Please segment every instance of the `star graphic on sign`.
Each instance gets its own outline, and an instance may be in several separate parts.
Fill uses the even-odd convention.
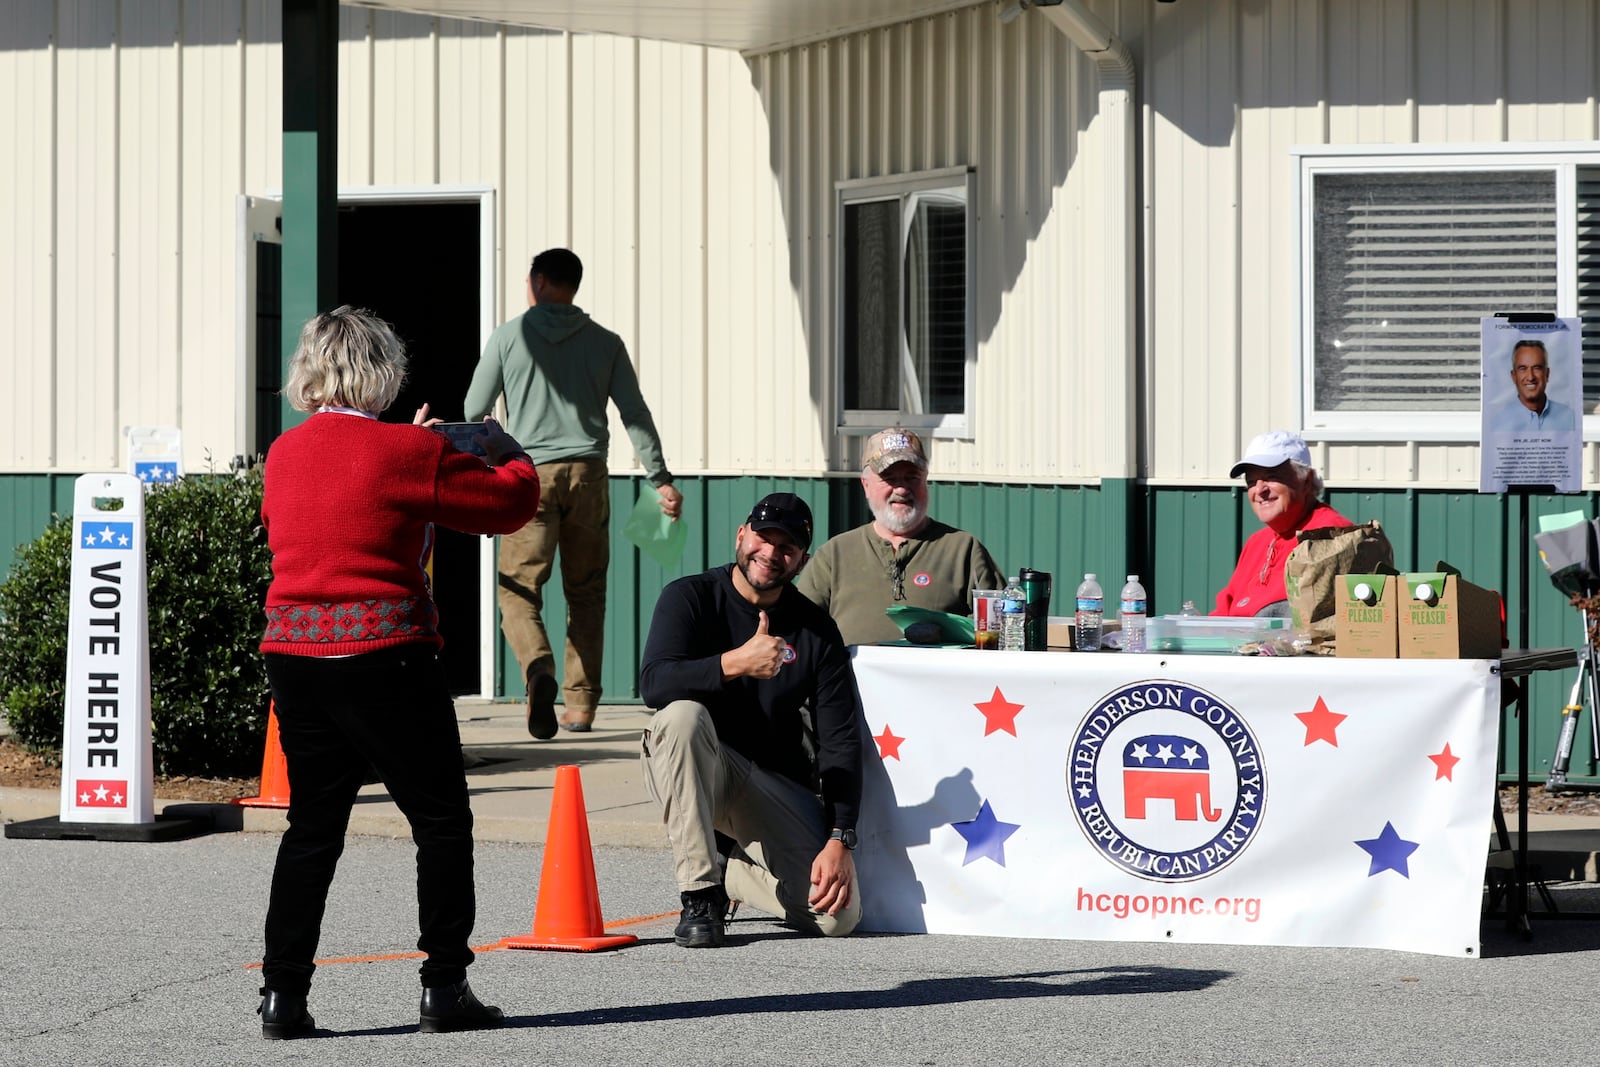
[[[1357,845],[1370,854],[1371,860],[1368,877],[1372,877],[1386,870],[1392,870],[1409,879],[1407,858],[1419,848],[1419,843],[1405,840],[1399,835],[1390,822],[1386,823],[1380,835],[1374,839],[1355,841]]]
[[[1323,698],[1319,695],[1312,711],[1296,713],[1295,717],[1305,725],[1306,731],[1304,745],[1308,746],[1319,740],[1325,741],[1334,747],[1338,747],[1336,729],[1348,716],[1330,711]]]
[[[1137,759],[1142,766],[1144,761],[1150,758],[1150,753],[1147,745],[1141,742],[1135,744],[1131,750],[1129,758]]]
[[[120,792],[112,794],[111,798],[114,804],[122,805],[123,799],[123,795]]]
[[[1162,744],[1157,747],[1156,757],[1162,761],[1164,765],[1170,763],[1175,757],[1171,745],[1167,744]]]
[[[100,532],[99,536],[102,543],[110,543],[115,533],[108,525]]]
[[[1078,796],[1083,799],[1088,799],[1091,797],[1092,791],[1088,785],[1081,785],[1077,787]]]
[[[94,533],[90,531],[85,531],[84,542],[84,547],[94,547],[96,543],[96,539]]]
[[[887,723],[882,734],[873,737],[878,746],[881,759],[894,758],[899,761],[899,748],[905,738],[894,735]]]
[[[986,721],[984,736],[1002,730],[1017,737],[1014,721],[1017,714],[1023,709],[1024,705],[1007,702],[997,686],[991,699],[982,703],[975,703],[974,706],[984,714]]]
[[[1442,751],[1428,756],[1436,765],[1436,775],[1435,780],[1444,779],[1453,781],[1453,768],[1460,762],[1460,758],[1452,754],[1450,746],[1447,742]]]
[[[130,536],[123,534],[118,536],[118,544],[125,547],[130,544]]]
[[[94,793],[95,799],[101,801],[105,800],[109,792],[109,790],[104,786],[102,785],[95,788]]]
[[[80,804],[88,804],[91,798],[91,794],[86,790],[79,794],[78,800]]]
[[[145,482],[149,481],[152,473],[149,468],[144,468],[139,471],[138,476],[141,481]]]
[[[1191,744],[1185,746],[1180,757],[1191,766],[1201,758],[1199,753],[1198,746]]]
[[[1004,842],[1020,828],[1020,824],[1012,824],[999,821],[995,816],[989,802],[986,798],[974,820],[950,824],[968,842],[962,866],[967,865],[981,858],[989,858],[1001,867],[1005,867]]]

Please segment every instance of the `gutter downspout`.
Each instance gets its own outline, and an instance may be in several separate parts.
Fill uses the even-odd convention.
[[[1079,0],[1061,0],[1053,5],[1044,0],[1035,9],[1084,53],[1097,69],[1100,87],[1098,112],[1090,127],[1102,126],[1102,167],[1098,182],[1089,183],[1100,197],[1097,212],[1101,227],[1100,244],[1105,256],[1103,305],[1108,311],[1099,322],[1099,336],[1084,338],[1112,368],[1105,376],[1101,410],[1122,413],[1121,426],[1107,425],[1101,476],[1132,479],[1139,475],[1140,404],[1137,391],[1136,300],[1135,100],[1136,72],[1132,54],[1121,40]]]

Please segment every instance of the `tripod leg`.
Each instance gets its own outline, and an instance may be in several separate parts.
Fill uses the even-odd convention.
[[[1600,708],[1600,687],[1597,683],[1596,670],[1594,660],[1594,649],[1585,647],[1580,669],[1587,677],[1587,704],[1590,714],[1592,753],[1596,762],[1600,764],[1600,724],[1596,720],[1596,713]]]
[[[1586,670],[1588,659],[1580,655],[1579,670],[1567,702],[1562,711],[1562,719],[1555,751],[1552,758],[1546,784],[1546,788],[1558,788],[1564,786],[1569,772],[1571,758],[1586,682],[1591,681]]]

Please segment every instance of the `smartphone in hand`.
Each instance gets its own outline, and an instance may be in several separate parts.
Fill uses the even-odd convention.
[[[485,422],[477,422],[442,422],[431,427],[434,431],[444,435],[457,450],[487,459],[486,450],[473,439],[486,431]]]

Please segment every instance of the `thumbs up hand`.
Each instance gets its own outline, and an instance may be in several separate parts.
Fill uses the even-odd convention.
[[[743,676],[761,678],[772,678],[777,674],[783,663],[783,655],[786,644],[783,638],[769,633],[770,621],[764,610],[759,613],[758,625],[754,634],[742,645],[723,655],[722,660],[724,679]]]

